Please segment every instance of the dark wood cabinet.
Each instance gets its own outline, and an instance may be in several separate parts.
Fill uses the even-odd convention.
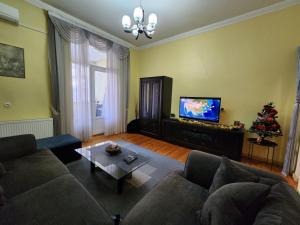
[[[244,132],[242,129],[234,130],[228,130],[220,128],[207,126],[203,126],[196,124],[187,123],[176,120],[167,119],[163,121],[163,136],[166,141],[186,147],[191,149],[198,150],[221,156],[226,156],[231,159],[239,161],[241,160],[241,155],[243,146]]]
[[[157,77],[140,78],[140,90],[139,113],[139,121],[140,133],[156,138],[159,138],[169,142],[187,147],[187,148],[204,151],[212,154],[229,157],[231,159],[239,161],[241,158],[244,134],[243,130],[228,130],[219,128],[212,126],[206,126],[183,122],[176,120],[170,119],[172,90],[172,78],[164,76]]]
[[[158,77],[149,77],[140,79],[140,99],[139,104],[140,132],[143,134],[148,135],[154,137],[160,138],[162,134],[162,120],[170,117],[171,106],[172,88],[172,78],[164,76],[160,76]]]

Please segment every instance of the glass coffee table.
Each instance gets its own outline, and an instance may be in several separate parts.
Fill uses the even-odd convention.
[[[123,184],[125,179],[132,177],[132,172],[149,162],[150,158],[144,155],[135,152],[127,148],[121,146],[121,152],[116,155],[111,155],[105,151],[106,147],[111,144],[116,144],[110,140],[105,142],[99,143],[95,145],[81,148],[74,150],[78,153],[90,161],[90,168],[92,173],[96,172],[96,168],[99,168],[117,181],[117,190],[119,194],[122,192]],[[129,164],[128,164],[123,160],[129,155],[136,155],[138,158]]]

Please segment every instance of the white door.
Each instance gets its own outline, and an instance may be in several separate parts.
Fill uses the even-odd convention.
[[[106,68],[101,67],[97,66],[92,66],[90,67],[91,75],[91,89],[92,111],[92,127],[93,135],[102,134],[104,133],[104,122],[103,107],[104,99],[107,83],[107,77]]]

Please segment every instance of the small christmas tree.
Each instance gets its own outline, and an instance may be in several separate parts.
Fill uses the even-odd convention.
[[[257,114],[258,116],[256,120],[253,123],[249,131],[253,133],[255,133],[260,137],[256,140],[259,142],[265,138],[266,137],[281,136],[282,134],[279,123],[276,120],[278,112],[275,108],[274,104],[271,102],[263,106],[262,111]]]

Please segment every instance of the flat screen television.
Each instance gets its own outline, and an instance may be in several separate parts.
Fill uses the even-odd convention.
[[[214,122],[219,122],[221,106],[221,98],[201,97],[180,97],[179,110],[179,117],[188,119],[205,121]]]

